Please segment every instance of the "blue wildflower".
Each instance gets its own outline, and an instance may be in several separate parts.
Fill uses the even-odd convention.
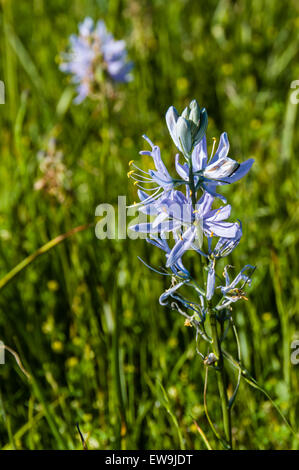
[[[135,164],[133,160],[128,164],[135,169],[127,173],[128,177],[134,180],[134,184],[139,188],[138,194],[142,205],[144,206],[149,204],[160,198],[170,194],[173,189],[177,186],[186,182],[181,179],[171,177],[162,159],[159,146],[153,144],[153,142],[145,135],[142,137],[148,142],[151,147],[151,151],[147,150],[139,151],[140,155],[146,155],[152,157],[156,170],[150,169],[148,172],[141,169]],[[181,174],[178,167],[177,171],[179,175]],[[151,193],[149,195],[145,192]]]
[[[140,202],[136,205],[139,211],[150,217],[149,221],[139,223],[129,228],[135,231],[148,234],[147,241],[161,249],[166,255],[165,271],[159,273],[172,276],[172,284],[159,298],[161,305],[167,305],[171,300],[176,309],[189,318],[187,314],[180,309],[179,304],[199,316],[200,321],[197,325],[197,332],[210,341],[204,330],[204,323],[207,313],[214,309],[220,310],[230,308],[230,304],[241,298],[246,298],[243,289],[251,280],[246,270],[255,269],[249,265],[245,266],[234,280],[230,282],[227,265],[224,272],[226,281],[225,286],[216,286],[216,260],[229,255],[240,242],[242,235],[242,222],[229,222],[231,207],[223,196],[217,193],[218,186],[229,184],[239,180],[249,172],[254,160],[250,158],[241,164],[228,157],[229,145],[227,134],[222,132],[217,150],[214,152],[216,138],[209,158],[208,154],[206,138],[207,115],[205,109],[201,109],[194,99],[180,116],[174,107],[170,107],[166,114],[166,121],[171,136],[178,150],[183,154],[185,161],[180,162],[180,154],[175,155],[175,167],[178,177],[173,179],[162,160],[160,148],[152,143],[148,137],[143,136],[150,145],[152,150],[143,151],[139,154],[150,156],[153,160],[155,168],[147,171],[140,169],[134,162],[130,162],[134,169],[128,173],[138,187],[138,194]],[[182,259],[187,250],[194,250],[203,257],[206,263],[203,270],[203,288],[198,284],[183,264]],[[195,290],[200,302],[198,303],[186,299],[179,292],[182,287],[190,287]],[[213,306],[212,301],[216,288],[221,290],[222,297],[219,303]],[[226,203],[216,210],[212,208],[216,196]],[[173,241],[172,246],[166,242],[171,234]],[[203,244],[205,236],[207,240],[207,245]],[[244,283],[239,287],[240,282]]]
[[[209,237],[214,236],[229,238],[234,238],[239,228],[239,223],[224,222],[230,215],[231,208],[229,204],[218,209],[211,209],[214,198],[208,192],[204,193],[194,207],[189,192],[186,197],[181,191],[173,190],[170,197],[162,197],[150,206],[154,207],[150,215],[156,215],[155,221],[148,223],[141,223],[129,228],[133,230],[144,233],[159,233],[163,235],[167,232],[172,232],[177,240],[167,259],[166,267],[170,267],[177,262],[190,247],[196,243],[201,247],[202,243],[203,234]]]
[[[225,132],[221,134],[221,135],[218,147],[214,155],[213,152],[215,144],[215,140],[210,158],[208,158],[207,145],[205,135],[203,138],[194,149],[192,153],[192,164],[195,180],[195,188],[198,189],[200,187],[207,191],[211,194],[224,200],[226,199],[215,191],[218,185],[224,185],[233,183],[239,180],[247,174],[251,168],[254,161],[254,159],[250,158],[244,162],[240,163],[228,157],[229,147],[229,143],[227,133]]]
[[[227,266],[224,268],[225,286],[218,286],[224,298],[223,302],[217,306],[217,310],[221,310],[228,307],[231,303],[235,302],[240,299],[248,300],[243,290],[246,285],[251,285],[251,276],[256,267],[250,265],[246,265],[232,281],[231,281],[228,273],[228,269],[232,266]],[[250,269],[250,276],[244,273]],[[237,287],[240,282],[242,282],[241,287]]]
[[[108,33],[104,22],[101,20],[95,24],[91,18],[87,17],[83,22],[79,24],[79,34],[70,36],[70,51],[62,55],[63,61],[59,69],[64,72],[72,75],[72,80],[77,86],[77,90],[78,94],[75,100],[76,103],[80,103],[88,96],[95,96],[103,81],[105,83],[105,76],[115,82],[129,82],[132,78],[130,72],[132,68],[132,63],[127,61],[127,54],[125,41],[115,41],[112,34]]]
[[[238,360],[233,362],[240,363],[239,341],[237,331],[230,315],[231,304],[240,299],[246,299],[244,288],[251,283],[251,276],[255,268],[247,264],[232,281],[229,276],[228,265],[224,268],[225,285],[216,286],[216,264],[219,259],[229,255],[240,242],[242,235],[242,222],[227,222],[231,212],[231,207],[223,196],[217,193],[218,186],[229,184],[239,180],[249,172],[254,160],[250,158],[241,164],[228,157],[229,145],[227,134],[222,132],[216,153],[214,153],[216,138],[209,158],[205,133],[207,125],[207,114],[194,99],[181,115],[171,106],[166,113],[166,122],[173,141],[186,160],[180,163],[180,153],[175,156],[175,168],[180,179],[172,178],[162,160],[160,149],[145,136],[152,150],[140,152],[153,158],[155,169],[145,171],[133,165],[135,169],[129,172],[128,176],[132,177],[138,187],[138,194],[140,201],[137,205],[139,211],[151,217],[149,222],[141,222],[129,228],[138,232],[149,234],[147,241],[161,249],[165,254],[166,260],[165,267],[156,272],[165,276],[171,276],[171,284],[159,297],[160,304],[164,306],[169,305],[186,318],[185,325],[194,327],[196,331],[196,350],[206,366],[211,366],[223,371],[224,364],[223,357],[222,342],[226,335],[225,322],[232,323],[238,351]],[[223,392],[227,386],[221,372],[218,376],[224,423],[230,423],[229,412],[237,393],[242,373],[240,365],[238,383],[230,400]],[[198,284],[192,274],[192,270],[188,271],[183,264],[182,259],[187,250],[193,250],[201,256],[201,280]],[[199,334],[214,351],[208,355],[202,353],[198,347]],[[222,199],[226,204],[217,209],[212,209],[215,197]],[[225,425],[227,448],[231,448],[231,430]],[[188,289],[192,289],[192,301],[186,297]],[[171,233],[173,240],[171,247],[166,240]],[[214,297],[217,288],[222,295]],[[206,331],[206,317],[210,318]],[[203,244],[205,236],[208,243]],[[230,355],[225,355],[232,362]],[[214,243],[215,238],[219,239]]]
[[[232,238],[236,236],[239,227],[238,223],[224,222],[230,216],[231,208],[230,204],[213,210],[211,209],[214,198],[210,194],[205,192],[196,204],[194,209],[191,201],[190,196],[185,198],[185,202],[182,211],[181,225],[187,229],[181,235],[172,250],[167,261],[167,265],[169,266],[176,261],[177,257],[181,257],[190,247],[194,248],[197,245],[200,250],[203,240],[203,234],[209,237],[215,236],[219,237]],[[160,202],[165,207],[167,201],[164,200]],[[173,212],[177,221],[179,215]],[[171,213],[171,205],[167,212]]]
[[[229,255],[236,247],[240,242],[242,235],[242,225],[240,221],[239,222],[239,226],[237,231],[235,237],[231,238],[227,238],[223,237],[219,238],[219,239],[213,251],[212,252],[212,257],[216,258],[221,258]],[[210,243],[211,239],[209,239]]]
[[[216,278],[215,267],[215,263],[217,259],[224,257],[229,255],[239,243],[241,239],[242,235],[242,227],[241,223],[240,223],[235,236],[231,238],[220,237],[214,249],[211,249],[212,237],[208,238],[208,255],[202,254],[210,259],[208,269],[207,283],[206,294],[207,300],[211,300],[214,294],[215,284]]]
[[[161,249],[166,253],[166,259],[171,251],[171,250],[166,240],[165,239],[152,236],[151,238],[147,238],[146,241],[151,244]],[[190,276],[189,272],[188,271],[184,266],[181,259],[178,259],[176,263],[171,266],[171,271],[172,269],[173,274],[183,278],[189,278]]]

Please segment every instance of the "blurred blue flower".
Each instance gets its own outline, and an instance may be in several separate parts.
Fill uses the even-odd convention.
[[[115,82],[129,82],[132,78],[130,72],[132,68],[132,62],[127,62],[127,54],[125,41],[116,41],[111,34],[107,32],[105,24],[101,19],[95,25],[91,18],[87,17],[83,22],[79,24],[79,34],[70,36],[70,51],[62,55],[63,61],[60,66],[60,70],[73,76],[72,81],[77,84],[77,90],[78,94],[75,100],[76,103],[81,103],[87,96],[91,96],[95,94],[98,85],[108,77]]]

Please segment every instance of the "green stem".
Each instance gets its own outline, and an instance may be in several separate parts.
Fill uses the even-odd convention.
[[[40,248],[35,252],[27,257],[23,260],[10,271],[2,278],[0,280],[0,290],[3,288],[23,270],[28,266],[38,257],[44,254],[66,239],[77,233],[87,229],[93,226],[95,224],[91,223],[91,224],[82,225],[70,230],[66,233],[58,236],[47,243]]]
[[[189,185],[191,193],[192,203],[195,209],[196,203],[196,193],[194,183],[194,176],[193,174],[192,161],[190,156],[189,163]]]
[[[231,418],[231,415],[227,393],[226,388],[226,377],[223,360],[223,357],[217,329],[217,319],[215,313],[211,307],[210,303],[208,303],[208,315],[209,317],[211,330],[213,351],[217,359],[217,380],[222,409],[223,425],[224,426],[225,438],[231,450],[232,448]]]
[[[220,398],[221,399],[223,420],[224,430],[227,443],[230,449],[232,448],[231,417],[230,408],[226,388],[226,379],[221,348],[221,343],[219,339],[217,328],[217,320],[215,312],[211,308],[210,302],[208,302],[208,315],[210,319],[210,324],[211,328],[213,352],[217,358],[217,379]],[[196,208],[196,189],[194,183],[194,177],[191,157],[187,156],[189,160],[189,184],[192,200],[192,205]],[[203,270],[203,264],[200,256],[201,266]],[[204,278],[204,269],[203,271],[203,280]]]

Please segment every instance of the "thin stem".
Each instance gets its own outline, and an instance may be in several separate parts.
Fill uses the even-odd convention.
[[[192,158],[191,156],[187,156],[189,160],[189,181],[188,181],[190,189],[190,194],[191,194],[193,210],[195,210],[196,206],[196,189],[194,183],[194,176],[192,162]],[[203,260],[201,254],[200,256],[200,265],[202,273],[203,279],[204,281],[205,276],[204,269],[204,265]]]
[[[196,203],[196,193],[194,183],[194,177],[193,173],[192,162],[191,157],[189,160],[189,185],[191,194],[192,202],[192,203],[195,209]]]
[[[236,327],[232,318],[230,318],[230,322],[232,326],[236,341],[237,345],[238,355],[238,361],[240,364],[241,360],[241,350],[239,338],[238,333]],[[238,378],[236,386],[232,396],[231,397],[229,401],[229,408],[231,409],[233,405],[237,395],[239,389],[242,373],[241,375],[241,371],[239,368],[238,374]]]
[[[229,362],[232,366],[236,368],[240,371],[242,376],[247,383],[252,387],[258,390],[264,394],[274,407],[278,413],[295,437],[298,438],[298,436],[286,418],[283,414],[279,407],[271,397],[262,386],[260,386],[257,382],[242,365],[236,360],[227,352],[223,349],[223,355]]]
[[[204,391],[204,409],[206,417],[213,432],[218,440],[223,443],[224,448],[227,448],[227,444],[223,442],[223,441],[217,431],[209,415],[208,411],[207,402],[207,397],[206,399],[207,394],[208,374],[209,366],[206,366],[205,374]]]
[[[213,343],[212,342],[213,351],[217,359],[217,380],[222,409],[223,423],[226,441],[231,449],[232,447],[231,419],[231,417],[226,387],[226,377],[224,368],[222,351],[217,329],[217,320],[216,315],[211,306],[210,302],[208,302],[208,316],[209,318]]]
[[[213,450],[204,432],[203,431],[199,426],[195,420],[193,418],[193,421],[196,427],[204,442],[208,450]]]
[[[77,233],[85,230],[93,226],[95,224],[91,223],[89,224],[83,225],[72,229],[66,233],[60,235],[45,244],[32,254],[25,258],[2,278],[0,280],[0,290],[5,287],[8,283],[24,269],[28,266],[38,257],[46,253],[57,245],[73,235]]]

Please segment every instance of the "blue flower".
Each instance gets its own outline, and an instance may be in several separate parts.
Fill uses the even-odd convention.
[[[209,237],[215,236],[219,237],[232,238],[236,236],[239,227],[238,223],[224,222],[230,215],[231,209],[230,205],[224,206],[218,209],[211,209],[214,198],[209,193],[205,192],[197,203],[194,211],[190,198],[187,198],[182,211],[183,215],[180,221],[182,226],[184,226],[186,229],[176,243],[171,252],[167,261],[168,266],[175,262],[177,258],[182,256],[190,247],[194,248],[198,247],[200,250],[203,240],[203,234]],[[160,203],[165,205],[165,199]],[[177,221],[177,215],[173,214],[176,218]]]
[[[215,268],[215,264],[216,260],[225,256],[228,256],[240,242],[242,235],[242,227],[241,222],[235,236],[231,238],[220,237],[214,249],[211,249],[212,237],[208,238],[208,247],[209,255],[203,255],[210,259],[208,270],[207,283],[206,294],[207,300],[211,300],[214,294],[216,277]]]
[[[140,151],[140,155],[146,155],[152,157],[155,165],[155,170],[151,169],[148,171],[141,170],[132,160],[129,165],[136,169],[128,172],[127,176],[134,180],[137,187],[142,190],[138,192],[140,200],[142,201],[142,205],[146,205],[151,203],[157,199],[169,194],[178,184],[186,183],[184,180],[176,179],[171,177],[161,157],[161,153],[160,148],[156,145],[145,135],[142,137],[148,142],[151,147],[151,151],[148,150]],[[150,194],[146,194],[147,190]]]
[[[239,226],[236,234],[235,237],[231,238],[227,238],[223,237],[219,238],[219,239],[212,253],[213,257],[217,259],[218,258],[224,257],[229,255],[236,247],[240,242],[242,235],[242,225],[240,221],[239,222]]]
[[[181,294],[177,292],[179,289],[185,285],[188,286],[190,279],[187,278],[183,280],[179,279],[179,280],[174,277],[172,280],[173,281],[171,287],[167,289],[160,295],[159,299],[159,303],[164,306],[169,304],[169,302],[171,299],[176,301],[180,303],[183,307],[193,312],[193,314],[197,314],[201,321],[204,321],[206,313],[204,302],[204,298],[201,292],[197,292],[199,299],[199,303],[187,300]],[[197,321],[196,316],[192,318],[192,319]]]
[[[171,250],[166,240],[165,239],[152,236],[151,238],[147,238],[146,241],[151,244],[155,246],[156,246],[164,251],[167,259]],[[174,275],[176,275],[182,278],[189,278],[190,276],[189,272],[188,271],[184,266],[181,259],[178,259],[176,263],[171,266],[171,269]]]
[[[207,300],[211,300],[214,294],[216,277],[215,268],[215,259],[212,259],[210,262],[208,270],[207,282],[206,295]]]
[[[251,285],[251,276],[255,269],[255,267],[251,265],[246,265],[232,281],[231,281],[228,273],[228,269],[232,266],[227,266],[224,268],[225,286],[218,286],[224,298],[223,302],[217,306],[217,310],[221,310],[228,307],[231,303],[235,302],[240,299],[247,299],[243,290],[246,285]],[[250,275],[244,274],[247,270],[251,270]],[[242,283],[241,287],[236,287],[241,281]]]
[[[207,125],[207,113],[193,100],[180,116],[174,107],[170,107],[166,114],[166,121],[171,136],[178,150],[183,154],[185,161],[180,162],[180,154],[175,155],[175,168],[179,178],[172,178],[161,158],[160,148],[152,143],[148,137],[143,136],[150,145],[152,150],[139,152],[152,158],[156,168],[145,171],[136,166],[134,162],[129,162],[134,168],[127,175],[134,179],[138,189],[139,203],[135,206],[150,219],[129,227],[133,231],[149,234],[147,241],[163,250],[166,257],[165,269],[159,273],[172,277],[172,284],[160,297],[160,304],[167,305],[171,298],[199,316],[203,324],[207,310],[211,308],[221,309],[230,308],[230,304],[241,298],[246,298],[243,291],[244,286],[250,283],[250,277],[245,271],[255,269],[249,265],[245,266],[234,280],[230,281],[227,265],[224,272],[226,281],[225,286],[216,287],[223,294],[219,303],[213,307],[211,301],[215,292],[216,280],[216,263],[218,259],[229,255],[240,242],[242,235],[242,222],[228,222],[232,207],[226,203],[226,199],[216,191],[219,186],[233,183],[247,174],[253,163],[253,158],[240,163],[228,157],[229,145],[227,134],[222,132],[217,150],[214,152],[216,138],[209,158],[205,133]],[[203,272],[203,287],[197,284],[183,264],[182,259],[187,250],[194,250],[204,258],[207,263]],[[198,303],[185,299],[178,291],[182,286],[194,288],[200,300]],[[212,208],[215,197],[222,199],[226,204],[216,209]],[[172,303],[179,312],[184,314],[176,302]],[[170,246],[166,240],[171,235],[173,240]],[[207,240],[207,245],[203,244],[205,236]],[[208,338],[203,330],[203,336]],[[240,282],[244,283],[238,288]]]
[[[229,143],[227,133],[225,132],[221,134],[218,148],[213,156],[213,150],[210,158],[208,158],[207,145],[205,135],[202,139],[195,147],[192,153],[192,164],[195,180],[194,179],[196,190],[200,187],[207,191],[211,194],[224,200],[226,199],[215,191],[218,185],[224,185],[233,183],[239,180],[249,172],[254,161],[252,158],[240,163],[228,157],[229,147]]]
[[[194,207],[189,192],[186,197],[181,191],[173,190],[170,197],[162,197],[150,205],[152,206],[151,215],[156,215],[155,221],[148,223],[137,224],[129,229],[145,233],[159,233],[163,235],[167,232],[173,232],[176,242],[167,259],[166,267],[170,267],[180,259],[186,251],[197,246],[201,248],[204,233],[207,237],[216,236],[230,238],[234,238],[239,230],[239,223],[224,222],[230,215],[231,208],[229,205],[213,210],[211,209],[214,198],[206,191]]]
[[[186,281],[181,281],[177,283],[176,283],[173,285],[162,294],[161,295],[159,299],[159,303],[162,305],[167,305],[168,303],[168,298],[173,296],[176,291],[186,283]]]
[[[79,35],[72,35],[70,38],[70,52],[64,53],[62,57],[64,61],[60,66],[60,70],[73,76],[72,81],[77,84],[77,92],[76,103],[80,103],[88,96],[93,96],[104,79],[105,82],[105,73],[112,81],[119,82],[129,82],[132,78],[130,72],[132,68],[132,63],[127,61],[126,45],[124,41],[116,41],[111,34],[107,32],[105,24],[102,20],[98,21],[95,25],[92,19],[88,17],[79,25]]]

